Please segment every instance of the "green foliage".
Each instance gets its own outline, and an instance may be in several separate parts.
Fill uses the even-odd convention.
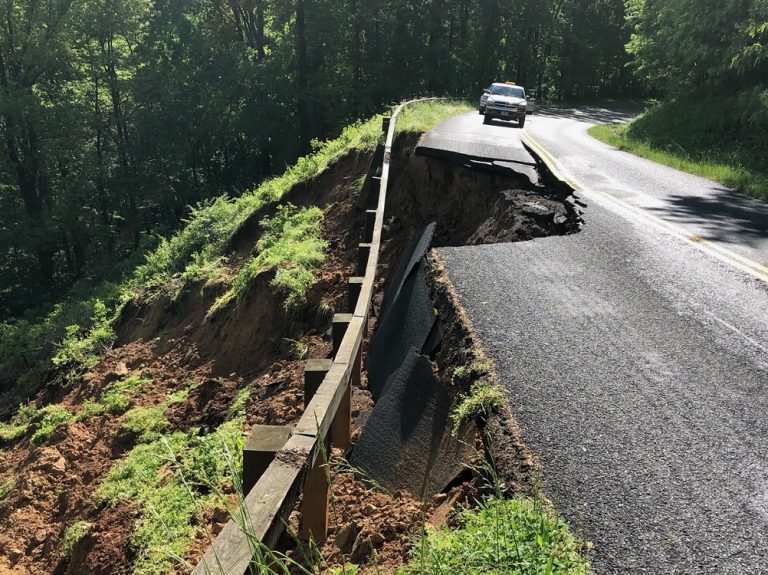
[[[756,132],[745,129],[741,138],[721,139],[718,146],[706,141],[708,136],[695,136],[696,131],[708,132],[707,125],[715,133],[726,135],[725,131],[718,131],[712,125],[720,120],[702,114],[697,116],[681,110],[673,120],[667,112],[652,111],[629,125],[599,125],[588,130],[592,136],[617,148],[668,166],[719,182],[726,186],[743,191],[762,199],[768,200],[768,164],[761,165],[765,160],[768,150],[759,151],[765,145],[757,141],[747,147],[748,133],[757,138]],[[688,107],[693,110],[700,110],[702,104],[691,103]],[[666,123],[655,115],[661,115],[670,122]]]
[[[62,556],[66,558],[71,556],[75,545],[89,532],[93,525],[91,522],[81,520],[73,523],[67,527],[62,538],[61,546]]]
[[[100,300],[95,300],[94,305],[94,312],[90,320],[90,329],[83,330],[79,325],[75,324],[66,327],[65,334],[61,342],[59,349],[52,359],[53,365],[57,367],[66,366],[76,366],[81,369],[87,370],[94,366],[103,352],[113,340],[115,335],[112,329],[109,311],[106,304]]]
[[[451,415],[453,423],[453,433],[455,434],[463,423],[478,418],[484,418],[495,412],[505,405],[505,400],[503,392],[499,386],[489,384],[482,380],[474,384],[469,395],[463,398],[455,408]]]
[[[259,254],[241,268],[227,293],[220,297],[211,309],[209,316],[233,302],[239,302],[244,296],[253,281],[258,275],[267,271],[276,271],[272,284],[286,294],[284,304],[287,310],[294,309],[303,302],[306,292],[314,281],[316,271],[325,259],[324,251],[328,243],[322,239],[322,211],[317,207],[301,208],[288,204],[279,207],[273,217],[262,220],[263,233],[257,247]]]
[[[589,565],[581,555],[582,546],[570,532],[566,523],[547,509],[541,501],[522,497],[509,500],[492,498],[480,504],[477,510],[467,510],[461,513],[461,527],[454,529],[437,530],[428,527],[420,545],[416,547],[413,562],[403,571],[409,575],[435,575],[449,573],[456,575],[589,575]]]
[[[118,306],[130,296],[121,286],[108,281],[96,286],[78,286],[39,319],[32,314],[29,319],[20,319],[0,322],[0,389],[17,384],[18,399],[23,400],[33,395],[44,380],[47,372],[55,366],[62,366],[74,371],[92,364],[95,358],[111,343],[113,336],[110,324]]]
[[[141,377],[141,376],[134,375],[129,377],[122,381],[117,382],[110,385],[102,396],[100,402],[108,413],[119,415],[123,413],[128,409],[131,399],[139,390],[144,385],[151,382],[151,379]]]
[[[228,419],[243,417],[245,413],[245,407],[252,391],[251,387],[247,386],[239,390],[233,402],[228,411]]]
[[[640,77],[669,95],[696,94],[715,98],[760,85],[765,87],[768,76],[768,26],[768,6],[761,0],[664,0],[653,2],[641,0],[627,0],[627,14],[632,33],[627,49],[633,56],[633,63]]]
[[[24,435],[27,431],[30,424],[36,416],[38,412],[38,408],[33,404],[22,404],[10,422],[0,422],[0,442],[7,443],[14,441]]]
[[[226,422],[211,434],[198,436],[195,429],[187,433],[177,432],[157,436],[149,442],[136,445],[124,460],[115,465],[101,484],[96,494],[98,500],[113,505],[122,500],[131,500],[139,505],[141,516],[131,539],[131,544],[138,553],[133,572],[138,575],[160,575],[172,571],[175,564],[183,557],[197,532],[196,521],[205,493],[213,492],[215,498],[220,498],[220,487],[224,481],[239,481],[242,467],[242,451],[244,440],[242,436],[243,418],[239,417]],[[170,396],[168,401],[178,400],[181,395]],[[174,474],[170,476],[160,470],[171,470]]]
[[[138,406],[133,408],[126,412],[121,421],[120,429],[128,432],[136,436],[137,441],[141,443],[148,443],[161,437],[161,431],[166,427],[166,422],[164,416],[165,412],[169,406],[175,403],[183,402],[187,397],[189,393],[189,388],[184,388],[168,396],[166,400],[156,406],[144,407]]]
[[[16,480],[13,478],[7,478],[0,482],[0,504],[16,487]]]
[[[37,428],[30,440],[33,445],[39,445],[46,441],[60,426],[69,422],[74,419],[74,414],[65,408],[59,405],[52,404],[40,409],[35,419],[37,419],[42,415]]]
[[[138,442],[145,443],[152,441],[158,438],[165,425],[164,413],[166,408],[165,404],[151,407],[135,407],[129,410],[123,417],[120,425],[120,429],[131,433],[135,435]]]

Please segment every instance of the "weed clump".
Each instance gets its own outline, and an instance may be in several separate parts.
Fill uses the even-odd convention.
[[[13,478],[8,478],[0,482],[0,503],[15,489],[16,485],[16,480]]]
[[[58,405],[51,404],[40,410],[38,414],[42,414],[42,418],[37,429],[32,436],[30,440],[33,445],[40,445],[46,441],[61,425],[65,424],[74,419],[74,414],[65,408]]]
[[[100,403],[108,413],[118,415],[124,413],[128,408],[133,395],[144,385],[151,382],[151,379],[145,378],[138,376],[132,376],[124,380],[112,384],[103,395]]]
[[[463,398],[461,402],[455,408],[451,415],[453,423],[453,429],[452,433],[456,435],[461,425],[468,421],[479,418],[486,418],[493,413],[497,411],[503,406],[505,401],[503,393],[498,385],[493,385],[481,380],[473,386],[470,394]]]
[[[324,260],[327,243],[322,237],[322,210],[316,207],[300,208],[287,204],[278,208],[275,215],[262,221],[263,234],[257,246],[258,254],[240,270],[234,279],[231,288],[215,302],[208,314],[210,316],[232,303],[241,301],[253,281],[258,275],[267,271],[275,271],[275,276],[271,284],[286,294],[284,305],[287,310],[295,309],[302,303],[307,291],[315,279],[315,273]]]
[[[5,443],[11,442],[23,436],[27,431],[31,423],[38,412],[38,408],[33,404],[22,404],[10,422],[4,422],[0,423],[0,442]]]
[[[448,573],[455,575],[527,575],[531,574],[552,575],[589,575],[589,565],[581,554],[583,546],[569,531],[567,524],[550,510],[540,500],[520,497],[508,500],[493,497],[481,503],[476,510],[467,510],[461,513],[461,526],[456,529],[437,530],[428,527],[420,545],[415,548],[416,557],[412,564],[404,570],[403,575],[434,575]]]
[[[79,521],[76,521],[66,528],[63,536],[61,545],[62,555],[65,557],[71,557],[75,545],[89,532],[93,525],[92,523],[83,520]]]

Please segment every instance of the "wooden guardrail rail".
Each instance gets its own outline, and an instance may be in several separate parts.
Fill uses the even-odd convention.
[[[319,541],[326,540],[328,525],[328,486],[321,456],[330,440],[334,446],[346,448],[350,443],[351,421],[351,387],[360,382],[362,363],[362,344],[372,300],[381,243],[391,151],[397,118],[403,108],[416,100],[398,105],[390,118],[384,117],[385,143],[382,150],[377,150],[362,193],[369,192],[373,201],[367,207],[363,237],[358,249],[358,276],[349,279],[349,313],[333,316],[334,360],[310,360],[305,371],[305,411],[292,431],[286,430],[282,437],[290,436],[281,448],[274,446],[274,440],[249,442],[245,447],[254,451],[247,460],[259,461],[263,468],[265,454],[272,461],[248,492],[239,508],[214,541],[194,570],[193,575],[243,575],[248,568],[253,556],[266,548],[273,549],[299,494],[303,492],[302,533]],[[263,430],[270,438],[281,437],[280,430]],[[381,162],[381,175],[375,176],[379,157]]]

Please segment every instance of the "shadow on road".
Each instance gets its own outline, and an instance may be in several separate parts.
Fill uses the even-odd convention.
[[[702,235],[706,239],[716,241],[733,241],[736,237],[741,242],[756,244],[755,240],[765,240],[768,236],[768,205],[752,200],[741,193],[723,188],[715,187],[711,196],[674,195],[669,197],[667,206],[649,209],[661,217],[699,226],[708,231]]]
[[[641,111],[638,109],[610,109],[595,107],[563,108],[550,107],[537,107],[534,111],[534,115],[557,118],[569,119],[583,122],[594,123],[625,123],[629,121]]]
[[[520,128],[517,121],[506,121],[504,120],[490,119],[486,125],[500,126],[502,127],[513,128]]]

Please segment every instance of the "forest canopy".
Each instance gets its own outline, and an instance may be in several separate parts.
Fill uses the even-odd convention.
[[[0,7],[0,212],[0,320],[21,316],[27,310],[41,310],[78,281],[96,280],[115,272],[114,266],[178,227],[192,205],[221,194],[238,195],[307,152],[312,139],[336,134],[345,124],[410,95],[442,94],[476,96],[481,87],[496,79],[514,79],[543,95],[563,97],[628,93],[632,85],[624,45],[629,39],[621,0],[533,0],[517,4],[506,0],[458,1],[272,0],[2,0]]]

